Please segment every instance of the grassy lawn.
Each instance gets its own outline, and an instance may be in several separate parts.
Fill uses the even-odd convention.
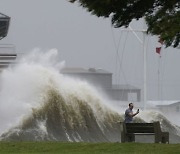
[[[139,154],[143,153],[150,154],[180,154],[180,144],[162,144],[132,143],[74,143],[54,142],[0,142],[0,154],[9,153],[15,154],[16,153],[21,154],[21,153],[25,154],[32,153],[40,154],[38,153],[47,154],[61,153],[64,154]]]

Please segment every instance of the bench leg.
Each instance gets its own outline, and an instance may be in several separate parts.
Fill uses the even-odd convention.
[[[127,142],[126,141],[126,137],[125,133],[122,132],[121,135],[121,143]]]
[[[129,134],[127,135],[126,136],[126,141],[129,142],[135,142],[135,135],[133,134]]]
[[[169,143],[169,132],[163,132],[160,134],[155,134],[155,143]]]
[[[160,135],[156,134],[155,135],[155,143],[160,143],[161,141],[161,140],[160,137],[161,139]]]
[[[162,132],[161,141],[161,143],[168,143],[169,145],[169,132]]]

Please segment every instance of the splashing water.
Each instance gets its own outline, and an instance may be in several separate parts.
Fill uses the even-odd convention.
[[[11,67],[6,70],[3,71],[1,75],[1,82],[0,105],[0,122],[1,120],[0,132],[1,132],[5,129],[6,129],[12,125],[19,122],[20,118],[21,118],[25,115],[30,114],[31,112],[32,107],[36,107],[39,106],[42,101],[44,91],[46,86],[49,85],[49,86],[53,84],[51,81],[52,74],[56,75],[55,71],[54,66],[57,68],[57,66],[62,67],[63,65],[64,64],[57,63],[56,65],[51,65],[50,60],[55,62],[55,59],[57,52],[56,50],[51,50],[48,52],[44,54],[36,49],[36,50],[32,52],[32,54],[27,56],[27,58],[23,58],[18,65],[12,68]],[[39,56],[39,61],[37,60],[38,58]]]
[[[24,140],[28,141],[37,140],[73,141],[77,142],[82,141],[93,142],[106,141],[111,142],[120,141],[120,131],[119,122],[123,120],[123,116],[105,105],[105,101],[95,88],[90,85],[86,82],[70,78],[61,74],[60,71],[64,66],[64,62],[58,62],[58,53],[56,49],[49,50],[45,54],[38,49],[37,49],[25,57],[14,67],[10,67],[2,72],[1,77],[0,106],[0,118],[1,124],[0,126],[1,140]],[[143,113],[147,115],[151,115],[151,117],[158,120],[163,119],[162,121],[165,130],[171,128],[171,133],[176,135],[179,128],[176,128],[172,125],[160,114],[154,117],[155,113]],[[137,120],[142,121],[142,120],[137,118]]]

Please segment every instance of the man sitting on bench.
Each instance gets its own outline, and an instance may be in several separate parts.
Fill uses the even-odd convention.
[[[130,108],[126,109],[125,114],[125,121],[123,122],[128,123],[132,123],[133,121],[133,117],[137,115],[139,112],[139,108],[136,113],[132,113],[134,112],[132,111],[134,106],[133,107],[133,103],[129,103],[129,107]]]

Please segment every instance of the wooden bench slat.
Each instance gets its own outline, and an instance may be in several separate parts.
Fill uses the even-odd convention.
[[[126,125],[126,129],[127,133],[154,133],[155,132],[153,123],[127,123]]]
[[[152,127],[148,126],[135,126],[129,127],[131,126],[126,126],[126,128],[131,128],[135,129],[138,128],[136,129],[141,128],[147,129],[146,128],[148,129],[151,128],[155,128],[151,126]]]
[[[138,130],[134,131],[132,130],[128,130],[127,133],[154,133],[156,132],[149,130],[151,131],[147,130]]]
[[[139,135],[155,135],[155,133],[134,133],[132,134]]]
[[[137,124],[133,123],[126,123],[127,126],[152,126],[153,128],[153,124],[151,123],[146,123],[148,124],[142,123],[143,124],[139,123],[135,123]]]
[[[147,127],[141,126],[143,127],[139,126],[128,127],[130,126],[126,127],[126,129],[136,129],[134,130],[138,129],[142,129],[140,128],[145,129],[152,129],[153,131],[154,127]]]

